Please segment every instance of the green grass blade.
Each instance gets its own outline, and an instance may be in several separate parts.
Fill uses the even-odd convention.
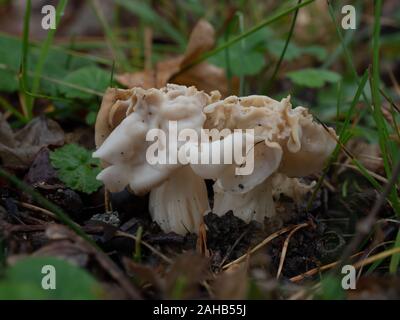
[[[291,7],[278,13],[273,15],[245,32],[234,37],[214,49],[209,51],[193,61],[193,62],[187,65],[178,72],[175,76],[176,76],[186,71],[190,68],[222,51],[245,38],[266,26],[273,23],[277,21],[298,9],[307,5],[315,1],[316,0],[307,0],[299,4]]]
[[[29,40],[30,21],[31,5],[31,0],[27,0],[26,5],[24,16],[23,39],[21,48],[22,52],[21,57],[20,80],[20,86],[22,85],[26,87],[28,82],[27,80],[28,62]],[[24,116],[26,121],[28,121],[32,118],[31,109],[27,106],[31,106],[31,97],[27,95],[24,96],[24,101],[22,104],[22,108]]]
[[[24,122],[26,122],[26,120],[23,114],[22,114],[14,107],[10,104],[7,100],[0,96],[0,104],[3,108],[11,113],[21,121]]]
[[[382,155],[385,170],[387,177],[390,177],[392,173],[391,164],[392,166],[392,155],[396,154],[393,144],[391,145],[389,137],[389,131],[384,118],[381,108],[380,85],[380,72],[379,68],[380,62],[380,36],[381,24],[380,22],[382,6],[382,0],[376,0],[374,10],[373,46],[373,55],[372,76],[370,80],[373,103],[374,107],[373,112],[374,119],[378,130],[379,143]],[[400,201],[395,187],[394,185],[389,197],[391,201],[393,208],[398,216],[400,215]],[[398,256],[394,255],[391,261]]]
[[[335,18],[335,16],[332,5],[330,1],[328,1],[328,10],[332,21],[333,21],[337,35],[340,41],[341,45],[342,46],[345,59],[356,81],[357,85],[361,84],[360,83],[359,75],[358,75],[351,56],[347,47],[347,44],[344,39],[339,26]],[[366,103],[366,104],[372,108],[371,103],[368,98],[364,90],[362,93],[363,97],[363,99]]]
[[[118,41],[112,29],[109,25],[103,13],[99,7],[97,0],[90,0],[90,3],[97,18],[103,27],[106,38],[112,53],[114,57],[114,60],[119,62],[120,66],[126,71],[131,70],[131,67],[126,58],[124,52],[118,45]]]
[[[59,24],[60,19],[63,14],[68,1],[69,0],[60,0],[56,8],[56,28],[48,31],[46,39],[41,48],[38,62],[35,69],[34,74],[32,81],[32,86],[30,91],[31,91],[33,95],[37,94],[40,88],[40,77],[42,73],[47,57],[51,44],[53,41],[55,33]],[[32,110],[34,102],[32,98],[28,107],[28,108],[32,115]]]
[[[286,39],[284,47],[281,53],[278,61],[270,78],[267,83],[265,90],[264,90],[267,94],[271,87],[276,77],[282,63],[289,44],[291,40],[294,30],[296,23],[299,10],[299,8],[297,8],[294,13],[294,14],[289,31],[288,35]],[[298,5],[301,4],[302,0],[298,0]]]
[[[115,4],[116,3],[127,10],[134,14],[138,16],[148,24],[152,25],[155,28],[163,31],[180,46],[182,50],[186,44],[186,40],[184,36],[177,30],[166,20],[158,14],[146,3],[142,0],[138,1],[134,0],[115,0]]]
[[[396,274],[399,266],[400,260],[400,254],[396,254],[392,256],[391,259],[389,266],[389,272],[392,274]],[[397,234],[394,246],[393,248],[395,248],[400,247],[400,228],[397,233]]]
[[[316,186],[311,196],[308,201],[307,206],[308,209],[311,208],[312,203],[314,200],[317,192],[322,185],[323,181],[326,176],[331,165],[336,161],[339,154],[342,146],[345,145],[352,136],[352,133],[348,129],[351,120],[354,114],[355,110],[365,86],[368,79],[368,70],[366,70],[363,76],[352,101],[344,122],[339,132],[338,143],[329,159],[327,164],[324,169],[322,174],[318,181]],[[382,188],[375,178],[370,175],[368,171],[357,159],[353,159],[352,161],[369,182],[378,190],[381,190]],[[338,104],[340,98],[338,96]]]

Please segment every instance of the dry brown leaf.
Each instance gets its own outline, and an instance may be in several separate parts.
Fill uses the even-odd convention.
[[[378,172],[383,169],[383,161],[381,157],[380,147],[376,144],[371,144],[361,140],[357,139],[349,142],[348,149],[353,153],[354,157],[360,161],[367,169],[373,172]]]
[[[57,122],[43,117],[35,118],[23,128],[15,133],[11,129],[9,125],[2,115],[0,113],[0,159],[4,167],[15,169],[25,169],[30,166],[30,165],[41,148],[46,147],[51,145],[56,146],[61,146],[64,142],[64,132]]]
[[[248,287],[248,261],[244,261],[231,267],[225,271],[219,274],[213,284],[213,290],[217,299],[227,300],[236,299],[234,300],[242,299],[246,299],[247,295]]]
[[[131,282],[127,276],[121,270],[110,258],[107,254],[93,246],[64,225],[56,224],[50,224],[46,229],[45,233],[47,237],[52,240],[68,240],[76,244],[91,256],[95,258],[99,264],[120,286],[131,299],[141,299],[141,294]]]
[[[77,243],[73,243],[68,240],[59,240],[61,241],[56,241],[42,247],[38,250],[33,253],[32,256],[39,257],[56,257],[67,260],[73,264],[81,267],[85,267],[89,260],[89,256],[88,252]]]
[[[122,261],[126,271],[129,276],[136,276],[137,279],[145,283],[147,282],[151,284],[158,293],[163,292],[164,290],[164,284],[160,276],[156,271],[156,269],[145,265],[133,262],[131,258],[123,257]]]
[[[200,283],[209,277],[209,260],[195,252],[187,252],[177,257],[169,271],[165,277],[165,282],[166,298],[172,298],[189,299],[197,296]],[[173,295],[178,287],[181,295],[182,296],[177,297]]]
[[[122,84],[129,88],[136,87],[141,87],[146,89],[153,88],[161,88],[171,81],[174,83],[189,86],[196,86],[199,90],[203,90],[206,92],[210,92],[214,90],[219,90],[223,96],[228,95],[228,81],[224,70],[207,62],[203,62],[190,68],[182,73],[179,73],[183,68],[192,62],[204,53],[212,49],[215,43],[215,32],[211,24],[204,20],[200,20],[193,29],[189,39],[187,48],[185,54],[162,61],[158,62],[153,69],[132,73],[125,73],[116,75],[116,79]],[[237,79],[233,79],[232,90],[237,92],[238,84]]]

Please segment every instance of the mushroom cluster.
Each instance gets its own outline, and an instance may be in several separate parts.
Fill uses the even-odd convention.
[[[297,201],[314,186],[302,183],[298,178],[319,172],[336,145],[334,130],[325,128],[314,121],[306,108],[301,107],[291,108],[290,97],[277,101],[265,96],[231,97],[222,100],[218,90],[208,94],[193,87],[169,84],[161,89],[149,89],[135,88],[127,90],[110,88],[106,92],[96,122],[95,130],[96,150],[93,156],[101,159],[104,168],[98,177],[109,191],[116,192],[125,188],[138,195],[149,193],[149,210],[152,217],[164,231],[182,234],[193,232],[197,233],[204,214],[210,211],[205,179],[214,179],[213,212],[221,216],[231,210],[235,215],[247,222],[253,219],[263,223],[265,217],[275,216],[274,199],[283,194]],[[215,140],[210,137],[208,141],[180,141],[174,147],[196,152],[200,157],[206,149],[208,156],[227,145],[232,148],[238,142],[236,130],[253,129],[253,169],[250,174],[238,175],[237,169],[247,164],[241,163],[202,164],[192,158],[183,163],[149,163],[146,155],[151,143],[145,139],[149,130],[156,129],[169,133],[169,121],[176,121],[178,132],[189,128],[198,133],[204,129],[228,130],[232,132]],[[158,140],[158,146],[168,154],[171,149]]]

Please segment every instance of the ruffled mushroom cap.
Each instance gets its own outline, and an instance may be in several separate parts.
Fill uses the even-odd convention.
[[[170,149],[165,145],[165,141],[150,142],[145,140],[150,129],[157,129],[163,131],[168,137],[170,121],[177,121],[177,133],[184,129],[188,128],[200,131],[206,118],[202,111],[204,107],[209,101],[209,96],[193,87],[169,85],[165,88],[144,90],[139,87],[123,91],[111,89],[107,91],[98,116],[96,126],[96,141],[98,148],[93,156],[101,159],[106,166],[97,178],[103,182],[108,190],[112,192],[122,191],[127,185],[136,195],[142,195],[150,191],[150,211],[153,217],[165,231],[174,231],[179,233],[196,232],[203,214],[208,207],[207,193],[204,185],[204,181],[195,175],[190,168],[183,170],[181,163],[158,163],[152,164],[148,161],[150,146],[156,142],[159,151],[164,149],[168,158]]]
[[[109,165],[99,174],[98,179],[102,180],[107,188],[113,192],[120,191],[128,185],[135,194],[143,194],[148,192],[154,187],[162,183],[171,172],[180,166],[177,164],[162,164],[150,165],[146,158],[147,150],[152,143],[146,140],[146,136],[151,129],[159,129],[169,133],[169,121],[177,121],[177,131],[186,128],[196,128],[199,132],[205,119],[202,109],[208,101],[208,97],[205,93],[197,91],[194,87],[188,88],[181,86],[170,85],[161,90],[155,89],[146,90],[137,88],[122,92],[125,100],[116,100],[112,106],[108,107],[104,102],[98,117],[96,126],[99,146],[93,156],[101,159]],[[165,147],[168,157],[168,146],[160,146]],[[124,119],[118,124],[120,118]],[[125,112],[125,118],[123,118],[123,112]],[[117,123],[118,125],[112,130]]]
[[[228,176],[226,171],[218,178],[214,186],[215,195],[213,212],[222,215],[231,209],[235,215],[246,221],[253,219],[263,222],[264,217],[270,217],[274,215],[273,195],[283,193],[298,200],[312,188],[303,184],[297,179],[292,179],[288,177],[302,177],[317,172],[323,168],[324,163],[335,147],[336,143],[334,138],[335,132],[330,128],[328,133],[323,126],[314,122],[311,115],[305,107],[291,108],[290,97],[277,101],[265,96],[256,96],[240,97],[232,96],[208,105],[204,110],[207,116],[205,128],[254,129],[256,142],[262,140],[265,144],[255,144],[254,171],[250,176],[235,176],[233,169]],[[240,182],[247,181],[246,185]]]

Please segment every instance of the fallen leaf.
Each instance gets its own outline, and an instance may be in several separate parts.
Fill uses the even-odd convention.
[[[248,288],[248,277],[247,273],[248,267],[248,260],[241,263],[236,265],[235,265],[223,272],[218,275],[213,285],[214,292],[217,299],[228,300],[246,299]]]
[[[164,290],[164,283],[159,275],[156,271],[156,269],[150,267],[142,264],[135,263],[132,259],[123,256],[122,261],[126,271],[129,276],[134,276],[143,283],[149,283],[153,286],[156,291],[160,293]]]
[[[35,158],[24,180],[29,184],[35,187],[42,187],[40,186],[58,188],[61,186],[58,178],[56,170],[51,165],[49,157],[49,148],[42,148],[38,153]]]
[[[354,140],[349,142],[349,150],[353,153],[354,157],[360,161],[367,169],[373,172],[378,172],[383,169],[383,161],[381,155],[380,148],[378,144],[372,144],[365,142],[361,140]]]
[[[202,281],[206,280],[209,276],[208,268],[209,266],[209,260],[195,252],[187,252],[177,257],[169,271],[165,277],[165,289],[167,298],[174,299],[188,299],[194,296],[198,291],[198,287]]]
[[[84,267],[86,266],[89,260],[89,256],[88,252],[77,243],[73,243],[67,240],[59,240],[61,241],[56,241],[42,247],[38,250],[33,253],[32,256],[41,257],[55,257],[63,259],[77,266]]]
[[[200,20],[193,29],[188,42],[186,52],[182,55],[158,62],[155,68],[134,73],[127,73],[116,75],[116,79],[122,84],[129,88],[136,87],[141,87],[145,89],[154,88],[162,88],[169,82],[189,86],[196,86],[199,90],[203,90],[206,92],[210,92],[214,90],[219,90],[223,96],[229,95],[229,85],[224,69],[218,67],[207,62],[200,63],[184,71],[180,72],[184,67],[190,64],[203,54],[213,48],[215,41],[215,32],[213,27],[206,20]],[[232,89],[235,93],[238,88],[238,82],[235,77],[232,82]]]
[[[140,299],[141,297],[140,293],[116,264],[103,251],[99,250],[84,240],[65,226],[58,224],[50,224],[47,228],[45,233],[47,237],[52,240],[63,240],[67,239],[80,246],[86,252],[91,256],[95,258],[99,264],[120,286],[131,299]]]
[[[29,167],[36,155],[43,147],[51,146],[61,146],[64,142],[64,133],[61,127],[53,120],[42,117],[35,118],[23,128],[15,133],[12,130],[4,117],[0,113],[0,159],[4,167],[15,169],[25,169]]]

